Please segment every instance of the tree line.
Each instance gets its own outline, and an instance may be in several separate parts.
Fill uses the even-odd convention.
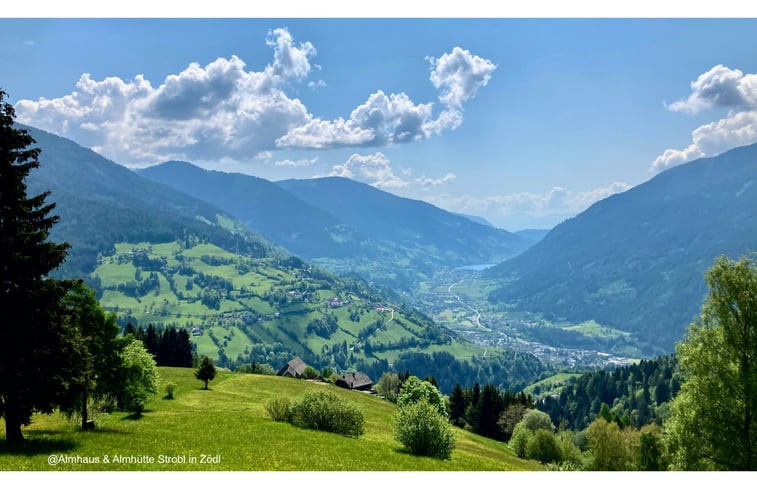
[[[159,329],[149,323],[147,328],[135,327],[131,322],[124,328],[124,335],[131,335],[136,339],[143,342],[146,349],[155,359],[158,366],[184,367],[192,367],[196,362],[197,358],[189,334],[185,328],[178,328],[174,326]]]
[[[604,409],[610,409],[613,415],[618,418],[623,426],[634,426],[638,428],[651,423],[661,425],[669,416],[669,402],[680,391],[681,375],[677,370],[677,360],[673,354],[654,359],[642,360],[637,364],[620,367],[611,371],[601,370],[584,374],[567,381],[558,394],[544,397],[538,404],[540,409],[549,414],[554,424],[574,430],[584,430],[600,413]]]

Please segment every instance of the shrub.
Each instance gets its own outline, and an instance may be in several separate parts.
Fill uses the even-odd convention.
[[[307,379],[316,379],[320,377],[320,372],[319,374],[318,370],[311,366],[306,366],[302,374],[302,378]]]
[[[96,425],[99,425],[103,418],[117,408],[117,403],[116,398],[112,395],[107,395],[98,399],[94,399],[90,397],[87,401],[87,407],[88,419],[94,421]],[[69,412],[64,412],[65,417],[71,421],[72,421],[75,426],[80,427],[82,426],[81,414],[82,414],[81,409],[75,409]]]
[[[544,429],[538,429],[530,438],[526,445],[526,455],[529,459],[533,459],[545,464],[555,462],[561,462],[561,451],[557,441],[554,435],[550,430]]]
[[[290,402],[288,398],[282,397],[271,399],[265,406],[266,411],[272,420],[279,422],[285,421],[289,421],[290,415]]]
[[[526,456],[526,449],[528,442],[532,435],[532,431],[527,428],[523,422],[519,422],[515,427],[513,431],[512,436],[508,444],[511,449],[515,452],[518,457],[523,458]]]
[[[341,397],[331,392],[317,391],[308,393],[292,404],[290,410],[290,421],[294,424],[302,427],[341,434],[346,436],[357,437],[364,433],[364,416],[358,407],[348,402]]]
[[[174,393],[177,386],[174,382],[170,382],[165,385],[165,390],[166,394],[165,398],[168,399],[174,399]]]
[[[125,410],[137,414],[141,414],[150,396],[158,392],[159,373],[154,358],[144,347],[143,343],[138,340],[132,340],[123,350],[122,355],[124,370],[124,381],[122,387],[122,397],[118,402]]]
[[[386,372],[380,378],[375,387],[378,395],[391,402],[396,404],[401,384],[398,374],[394,373]]]
[[[529,409],[524,414],[521,421],[530,431],[535,432],[540,429],[545,429],[554,432],[555,428],[548,414],[535,409]]]
[[[433,457],[441,459],[449,459],[455,445],[455,438],[452,428],[445,415],[439,413],[437,407],[423,399],[417,402],[408,404],[400,408],[395,418],[395,439],[404,445],[406,450],[413,454]]]
[[[397,397],[397,404],[399,408],[425,400],[431,405],[435,407],[440,415],[446,418],[448,416],[446,403],[440,391],[428,381],[422,381],[415,376],[411,376],[403,383],[401,388]]]

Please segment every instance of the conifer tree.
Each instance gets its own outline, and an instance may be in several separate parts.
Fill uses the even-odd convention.
[[[195,372],[195,377],[205,383],[205,390],[209,389],[208,388],[208,382],[211,381],[215,378],[217,372],[212,360],[206,356],[201,360],[200,364]]]
[[[450,420],[454,425],[463,426],[465,423],[465,412],[467,406],[463,390],[458,382],[450,393],[449,400]]]
[[[7,443],[23,441],[22,426],[30,422],[32,413],[36,410],[49,412],[67,394],[66,386],[75,381],[77,357],[81,354],[80,343],[74,330],[63,321],[61,301],[73,283],[48,278],[48,274],[59,266],[66,257],[68,244],[49,242],[50,230],[59,218],[52,214],[55,204],[45,202],[50,192],[28,197],[25,180],[31,171],[39,166],[40,149],[31,147],[35,142],[28,131],[14,127],[15,112],[12,105],[4,101],[6,93],[0,89],[0,310],[3,316],[0,326],[2,350],[0,357],[0,415],[5,419]]]

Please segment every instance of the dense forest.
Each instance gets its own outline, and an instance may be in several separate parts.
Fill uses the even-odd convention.
[[[681,377],[676,369],[677,363],[675,356],[670,355],[648,360],[642,360],[637,364],[620,367],[610,371],[604,370],[583,374],[568,381],[558,394],[552,394],[541,399],[538,403],[538,409],[548,413],[556,426],[562,426],[574,430],[583,430],[608,407],[622,425],[640,427],[651,423],[662,424],[669,415],[669,401],[680,391]]]

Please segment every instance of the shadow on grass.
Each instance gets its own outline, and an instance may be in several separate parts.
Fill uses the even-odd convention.
[[[139,420],[143,418],[145,413],[151,412],[151,410],[144,410],[144,411],[140,413],[136,413],[128,414],[122,417],[121,420],[126,420],[135,421]]]
[[[58,453],[70,451],[76,448],[78,444],[70,440],[36,439],[32,438],[16,443],[8,443],[3,440],[0,444],[0,455],[18,455],[33,456],[41,454]]]

